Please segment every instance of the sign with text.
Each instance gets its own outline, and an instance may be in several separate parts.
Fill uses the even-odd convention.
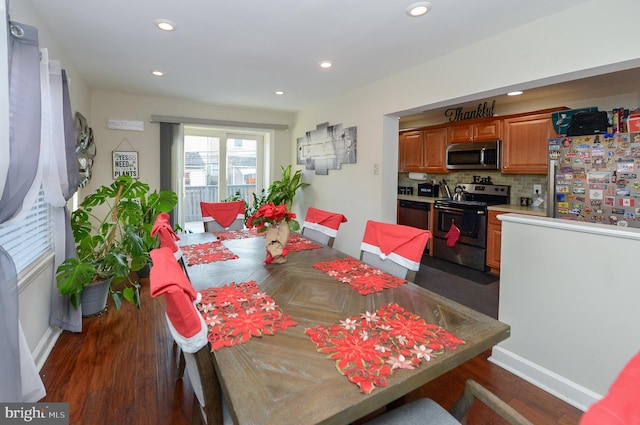
[[[0,404],[0,425],[21,424],[26,424],[35,425],[39,424],[46,425],[69,425],[69,404],[64,402],[46,403],[0,403]]]
[[[490,117],[494,115],[496,101],[494,99],[490,106],[487,102],[478,104],[477,108],[473,110],[469,110],[465,111],[462,107],[452,108],[445,110],[445,115],[451,123],[452,122],[486,117]]]
[[[113,178],[115,179],[123,175],[129,176],[136,179],[139,178],[139,174],[138,151],[113,151]]]

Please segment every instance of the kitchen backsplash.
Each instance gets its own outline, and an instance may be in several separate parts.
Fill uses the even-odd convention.
[[[533,192],[533,185],[538,184],[542,186],[544,193],[546,186],[546,175],[514,175],[502,174],[498,171],[479,172],[477,171],[457,171],[454,173],[445,174],[429,173],[426,181],[409,180],[409,173],[398,173],[398,186],[408,186],[414,188],[413,194],[417,194],[417,183],[430,182],[434,181],[438,183],[444,178],[452,192],[456,185],[471,183],[474,181],[474,176],[485,177],[491,177],[492,184],[507,185],[511,185],[510,204],[518,204],[520,197],[527,197],[535,199],[535,195]]]

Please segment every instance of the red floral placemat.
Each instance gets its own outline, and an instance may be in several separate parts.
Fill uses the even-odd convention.
[[[387,288],[393,288],[405,283],[407,281],[386,273],[376,268],[363,263],[356,259],[347,256],[346,258],[319,263],[313,265],[314,268],[321,270],[337,280],[348,284],[356,291],[363,295],[379,292]]]
[[[397,369],[414,369],[420,366],[422,361],[428,361],[433,357],[443,353],[447,350],[454,350],[465,342],[439,326],[428,323],[418,315],[405,310],[397,304],[392,303],[381,307],[374,313],[367,312],[357,316],[353,316],[332,326],[318,325],[305,331],[320,352],[327,354],[328,358],[336,360],[336,368],[353,383],[359,386],[362,392],[369,394],[377,387],[387,386],[387,377]]]
[[[316,243],[310,240],[303,237],[297,233],[291,233],[288,239],[286,246],[289,252],[322,248],[322,245]]]
[[[282,312],[271,297],[259,291],[259,287],[255,281],[240,283],[234,283],[218,288],[210,288],[200,292],[202,296],[201,302],[196,306],[203,316],[208,328],[208,338],[213,351],[249,341],[251,337],[260,337],[264,335],[272,335],[291,326],[298,325],[290,317]]]
[[[213,232],[214,235],[220,240],[242,239],[260,236],[264,236],[264,233],[258,233],[255,228],[250,228],[252,229],[248,229],[225,231]]]
[[[187,265],[204,264],[219,261],[224,261],[238,258],[238,256],[236,255],[218,241],[204,243],[182,246],[181,248],[187,261]]]

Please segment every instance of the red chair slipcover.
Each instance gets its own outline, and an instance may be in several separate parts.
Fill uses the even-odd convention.
[[[189,353],[194,353],[207,344],[207,326],[195,305],[201,298],[200,294],[195,290],[176,261],[174,255],[168,247],[155,249],[150,252],[153,264],[150,274],[150,293],[152,297],[164,296],[167,317],[170,330],[176,341],[183,351]]]
[[[241,201],[223,202],[200,202],[202,216],[204,221],[216,220],[222,227],[227,228],[238,218],[244,218],[244,201],[240,200]]]
[[[369,220],[366,225],[364,236],[361,246],[361,250],[378,255],[382,259],[388,258],[394,262],[410,270],[418,271],[420,266],[420,261],[427,243],[431,235],[430,231],[403,225],[385,223]]]
[[[172,252],[178,251],[178,247],[176,243],[180,239],[174,231],[171,225],[169,220],[170,218],[168,213],[160,213],[157,217],[155,222],[152,228],[151,236],[158,236],[159,240],[160,247],[165,247],[170,248]]]
[[[626,365],[611,386],[608,393],[604,398],[590,406],[581,419],[580,425],[636,425],[640,424],[640,352],[638,352]]]
[[[335,213],[322,210],[311,207],[309,207],[302,227],[313,229],[331,237],[336,237],[340,224],[348,221],[346,217],[339,213]]]

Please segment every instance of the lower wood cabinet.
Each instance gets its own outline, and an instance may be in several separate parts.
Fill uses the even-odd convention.
[[[498,211],[488,211],[487,238],[487,243],[486,264],[492,274],[500,274],[501,243],[501,221],[496,217],[499,215],[505,213]]]

